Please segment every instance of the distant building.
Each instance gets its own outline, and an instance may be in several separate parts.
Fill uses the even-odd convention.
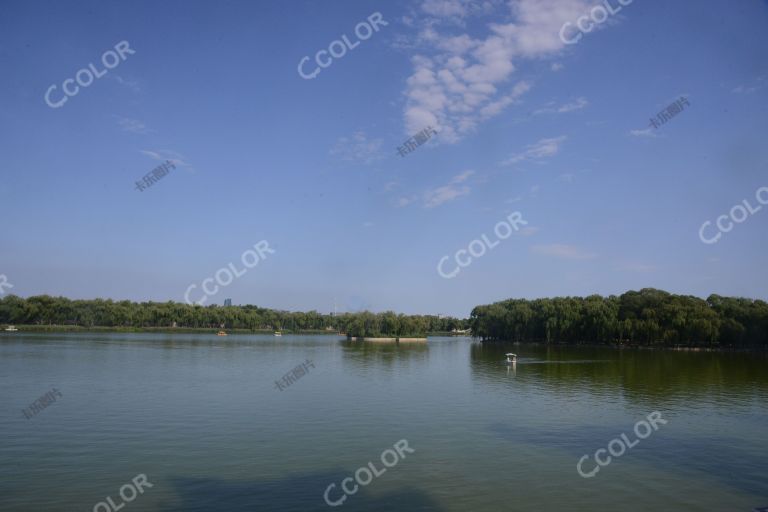
[[[232,300],[228,298],[224,300],[224,307],[227,307],[232,306]]]

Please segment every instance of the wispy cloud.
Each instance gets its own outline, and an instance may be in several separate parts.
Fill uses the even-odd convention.
[[[588,106],[589,102],[583,97],[581,97],[576,100],[572,102],[564,104],[557,109],[557,113],[565,113],[574,111],[582,109]]]
[[[394,190],[400,186],[398,182],[396,181],[390,181],[384,185],[384,192],[390,192]]]
[[[534,253],[563,259],[580,260],[592,259],[598,256],[594,253],[585,251],[575,246],[563,244],[550,244],[548,245],[537,245],[532,247],[531,249]]]
[[[472,3],[460,0],[424,0],[421,5],[423,13],[429,14],[429,18],[422,21],[418,39],[422,44],[421,51],[412,58],[413,72],[406,82],[404,118],[407,133],[413,133],[425,126],[432,126],[439,130],[443,141],[455,142],[476,129],[479,124],[501,112],[531,88],[530,82],[521,81],[510,87],[509,82],[516,68],[516,62],[522,59],[534,59],[557,55],[566,46],[557,35],[563,23],[577,18],[587,10],[593,0],[515,0],[503,4],[508,13],[495,13],[501,16],[511,16],[513,21],[506,23],[489,23],[484,36],[473,37],[466,33],[456,33],[457,27],[463,29],[462,19],[470,14],[474,5],[481,5],[485,14],[500,3],[490,1]]]
[[[382,149],[383,139],[369,139],[364,132],[358,131],[350,137],[340,137],[330,151],[330,154],[344,161],[357,163],[370,164],[384,157]]]
[[[161,162],[170,161],[175,165],[181,167],[190,167],[190,164],[184,161],[184,156],[177,152],[169,150],[140,150],[141,153],[153,159]]]
[[[471,0],[423,0],[420,10],[432,19],[464,26],[465,18],[472,16],[492,14],[495,8],[503,4],[503,0],[485,0],[481,1]],[[412,22],[413,18],[408,17]]]
[[[150,133],[154,131],[147,127],[146,124],[141,121],[135,119],[119,117],[118,120],[118,125],[125,131],[126,131],[138,134],[145,134]]]
[[[567,138],[565,135],[553,138],[547,138],[541,139],[535,143],[530,145],[523,151],[512,155],[506,160],[500,163],[502,165],[512,165],[523,161],[538,160],[553,156],[559,152],[560,146]]]
[[[434,189],[428,190],[424,193],[424,208],[433,208],[447,202],[470,193],[471,189],[466,185],[462,185],[470,176],[474,174],[474,171],[468,170],[452,178],[448,184]]]
[[[418,199],[418,196],[412,195],[413,196],[401,197],[396,201],[395,206],[399,208],[405,207],[414,202]]]
[[[461,18],[465,16],[467,12],[465,3],[460,0],[425,0],[421,6],[421,9],[426,13],[432,16],[441,17],[457,17]]]
[[[119,75],[114,75],[114,79],[119,83],[124,86],[132,90],[133,92],[138,93],[142,91],[139,81],[135,80],[127,79]]]
[[[749,85],[740,85],[734,88],[731,92],[737,94],[748,94],[753,93],[765,86],[768,81],[768,75],[761,75]]]
[[[549,102],[545,107],[538,109],[533,112],[534,115],[561,113],[567,113],[583,109],[590,104],[587,99],[583,97],[580,97],[575,100],[558,106],[555,105],[555,102]]]
[[[630,133],[632,136],[639,137],[656,137],[656,133],[654,133],[654,129],[651,127],[649,127],[645,129],[639,129],[631,130]]]
[[[652,117],[648,126],[643,129],[636,129],[630,130],[629,134],[635,137],[648,137],[652,138],[658,136],[656,131],[653,126],[654,122]],[[664,102],[657,105],[657,107],[662,111],[682,99],[687,100],[690,94],[683,92],[671,98]]]
[[[475,172],[471,170],[468,170],[458,175],[453,178],[452,179],[450,183],[454,184],[457,183],[461,183],[465,181],[471,176],[475,174]]]

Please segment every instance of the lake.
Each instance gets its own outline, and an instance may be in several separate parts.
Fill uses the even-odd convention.
[[[764,354],[619,350],[533,346],[485,347],[467,338],[430,338],[427,345],[354,344],[333,336],[160,334],[0,333],[0,511],[112,511],[107,496],[121,511],[418,511],[471,512],[577,510],[746,512],[768,504],[768,360]],[[28,419],[22,410],[54,387],[61,396]],[[140,474],[152,485],[124,492],[132,500],[123,500],[118,492]],[[505,351],[519,354],[515,367],[504,364]],[[656,411],[665,422],[648,423],[648,416]],[[392,449],[405,439],[408,451]],[[294,380],[280,380],[295,369]]]

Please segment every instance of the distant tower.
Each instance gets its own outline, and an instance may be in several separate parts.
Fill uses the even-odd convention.
[[[224,300],[224,307],[228,307],[232,306],[232,300],[229,298]]]

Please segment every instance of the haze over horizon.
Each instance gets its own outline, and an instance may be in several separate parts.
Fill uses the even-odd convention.
[[[231,263],[242,270],[241,255],[263,239],[275,251],[207,300],[295,311],[381,311],[468,316],[473,306],[505,299],[618,293],[650,287],[707,298],[711,294],[767,299],[768,208],[761,207],[712,243],[703,242],[699,231],[708,220],[707,238],[719,233],[715,221],[745,200],[757,207],[756,191],[768,185],[768,86],[768,1],[656,3],[633,1],[571,45],[559,38],[561,28],[599,3],[585,0],[318,2],[208,4],[173,0],[165,2],[0,3],[0,141],[0,212],[4,228],[0,243],[0,273],[14,286],[1,294],[184,302],[185,292]],[[46,91],[55,84],[54,102],[62,99],[62,84],[91,63],[102,69],[102,55],[124,40],[133,52],[56,109],[45,103]],[[316,69],[315,55],[345,35],[355,43],[355,26],[378,12],[386,23],[311,79],[300,77],[298,65],[307,55],[306,72]],[[446,273],[458,268],[453,255],[484,235],[498,244],[447,280],[438,273],[438,263],[447,255]],[[397,155],[405,140],[431,125],[438,133],[405,157]],[[496,238],[494,227],[517,211],[527,223],[503,241]],[[135,184],[166,159],[177,167],[144,191]],[[648,120],[682,97],[689,103],[674,117],[655,129]]]

